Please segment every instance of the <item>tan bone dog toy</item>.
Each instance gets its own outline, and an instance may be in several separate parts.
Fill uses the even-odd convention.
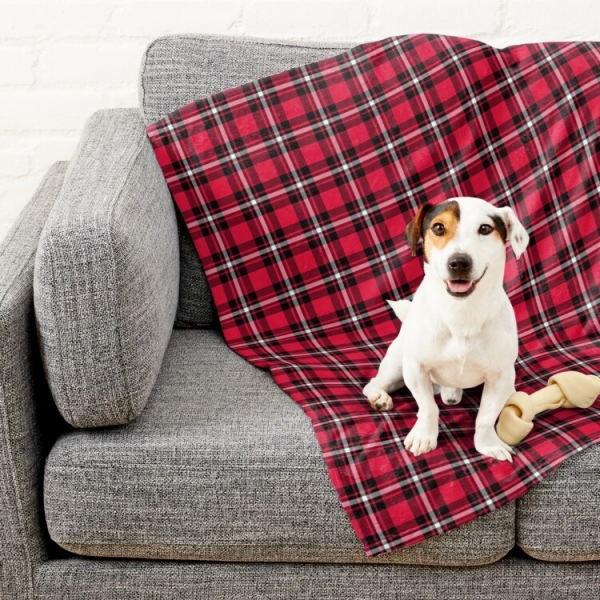
[[[510,445],[517,445],[529,434],[533,427],[533,418],[541,412],[562,407],[567,408],[589,408],[595,401],[600,393],[600,378],[594,375],[587,375],[573,371],[566,371],[554,375],[549,379],[548,386],[530,395],[523,392],[515,392],[509,399],[500,414],[496,428],[499,437],[506,443]],[[388,300],[388,303],[399,319],[403,322],[411,306],[411,302],[407,300],[393,301]]]
[[[600,378],[594,375],[587,375],[573,371],[567,371],[553,375],[548,382],[548,386],[530,395],[523,392],[515,392],[511,396],[500,414],[496,429],[499,436],[506,444],[517,445],[529,434],[533,427],[533,420],[534,416],[544,411],[559,408],[588,408],[593,404],[600,392]]]

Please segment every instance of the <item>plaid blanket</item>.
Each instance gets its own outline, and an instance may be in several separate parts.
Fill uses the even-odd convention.
[[[529,437],[519,446],[513,464],[481,456],[473,447],[474,424],[481,388],[467,391],[460,406],[441,406],[438,449],[417,458],[403,449],[402,441],[416,420],[416,405],[406,388],[394,395],[395,408],[386,414],[373,411],[361,393],[400,327],[384,299],[410,298],[423,276],[421,260],[412,256],[401,235],[420,204],[458,196],[478,196],[499,205],[512,205],[531,235],[531,245],[518,264],[509,250],[505,284],[516,313],[520,336],[517,388],[530,392],[544,385],[550,374],[570,368],[591,374],[600,356],[598,305],[600,273],[600,43],[556,43],[524,45],[499,50],[472,40],[417,34],[366,44],[332,58],[297,68],[189,104],[147,129],[159,162],[203,262],[228,345],[255,365],[269,369],[278,385],[299,403],[311,420],[338,497],[369,556],[417,543],[486,513],[519,496],[573,454],[600,440],[600,411],[561,409],[539,416]]]

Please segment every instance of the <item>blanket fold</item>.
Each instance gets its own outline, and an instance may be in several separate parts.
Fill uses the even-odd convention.
[[[394,395],[394,410],[376,414],[361,393],[401,325],[385,301],[409,298],[422,278],[422,267],[402,239],[403,230],[422,202],[434,203],[455,196],[473,196],[515,208],[532,237],[530,246],[518,265],[510,253],[504,281],[519,323],[520,355],[517,365],[517,388],[526,392],[540,386],[550,374],[568,369],[591,373],[600,356],[598,308],[600,269],[600,151],[600,43],[531,44],[499,50],[469,39],[415,34],[362,45],[335,57],[300,67],[194,102],[148,128],[158,161],[202,260],[229,347],[257,366],[270,369],[277,384],[299,403],[312,422],[334,486],[367,555],[374,555],[419,542],[486,513],[518,497],[571,455],[600,440],[600,411],[595,407],[577,411],[561,408],[539,417],[530,436],[519,446],[513,464],[480,456],[473,447],[474,425],[481,389],[467,390],[460,406],[441,406],[438,449],[417,458],[403,449],[402,441],[416,420],[416,405],[405,388]]]

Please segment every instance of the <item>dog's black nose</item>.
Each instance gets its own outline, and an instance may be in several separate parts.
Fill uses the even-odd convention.
[[[449,258],[448,263],[448,268],[451,275],[460,279],[465,278],[469,275],[472,268],[472,260],[467,254],[456,253]]]

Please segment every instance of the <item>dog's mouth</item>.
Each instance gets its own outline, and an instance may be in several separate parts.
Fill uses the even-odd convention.
[[[466,279],[453,279],[445,280],[447,291],[451,296],[461,298],[466,297],[473,293],[477,284],[481,281],[487,270],[487,266],[481,277],[476,280]]]

